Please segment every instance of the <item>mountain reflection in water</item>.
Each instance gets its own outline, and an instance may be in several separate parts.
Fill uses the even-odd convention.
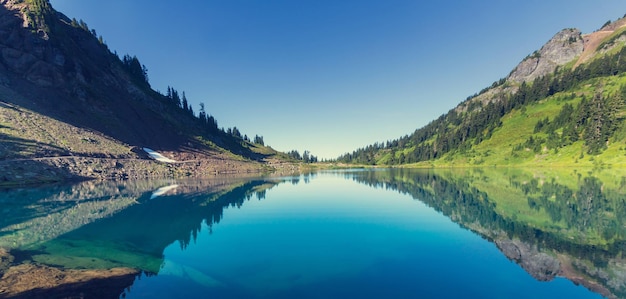
[[[394,190],[409,195],[435,209],[459,224],[493,242],[510,259],[517,263],[537,280],[546,281],[562,276],[595,292],[609,298],[626,298],[626,261],[623,256],[626,245],[626,178],[608,170],[595,174],[586,170],[566,169],[557,174],[541,171],[480,169],[466,170],[419,170],[393,169],[388,171],[359,172],[348,177],[356,181],[373,187]]]
[[[36,252],[45,252],[31,256],[35,261],[72,268],[80,267],[93,268],[127,267],[140,269],[149,273],[157,273],[163,263],[163,249],[174,242],[179,242],[181,247],[186,247],[197,236],[203,223],[219,223],[223,214],[223,209],[229,207],[239,207],[248,199],[261,197],[265,189],[273,186],[275,182],[263,180],[239,181],[241,180],[219,182],[211,181],[211,185],[204,185],[202,181],[187,185],[179,184],[172,196],[154,197],[154,192],[148,192],[137,200],[139,204],[129,206],[112,216],[84,226],[32,248]]]
[[[286,278],[282,283],[313,282],[310,289],[293,289],[284,296],[306,293],[315,299],[314,288],[323,296],[325,288],[347,288],[364,284],[359,279],[381,279],[378,275],[392,275],[393,285],[401,286],[402,276],[419,275],[419,267],[408,267],[395,259],[401,255],[400,248],[410,253],[441,244],[426,245],[427,240],[406,240],[423,230],[407,230],[403,219],[413,216],[390,209],[399,219],[395,222],[374,216],[391,203],[375,197],[368,202],[342,196],[356,192],[341,177],[378,189],[406,194],[447,217],[462,227],[495,244],[502,253],[539,281],[551,281],[558,277],[564,277],[608,298],[626,298],[626,262],[622,256],[626,244],[626,179],[611,173],[592,173],[570,170],[554,173],[537,171],[482,169],[453,171],[392,169],[381,170],[334,171],[283,178],[219,178],[203,181],[89,182],[71,186],[7,191],[0,193],[0,248],[10,249],[16,260],[71,269],[106,269],[121,267],[136,269],[142,272],[132,285],[117,292],[127,297],[168,296],[145,289],[147,281],[157,277],[176,277],[175,284],[198,289],[197,294],[206,295],[204,289],[225,290],[238,276],[253,270]],[[252,229],[237,237],[253,240],[234,245],[257,244],[259,257],[240,257],[234,252],[220,260],[238,259],[243,272],[231,277],[209,274],[205,266],[165,257],[174,244],[182,253],[195,246],[194,251],[206,251],[210,249],[196,244],[202,234],[205,243],[213,238],[212,229],[224,219],[224,210],[230,207],[242,208],[242,219],[248,218],[244,204],[248,201],[265,199],[267,191],[280,184],[294,187],[292,204],[297,204],[297,197],[313,197],[306,202],[315,210],[305,214],[282,207],[259,222],[267,226]],[[334,267],[337,273],[356,271],[352,268],[374,269],[342,282],[324,278],[325,266]],[[310,274],[298,275],[286,268],[289,264],[279,266],[266,264],[275,259],[309,265]],[[264,238],[279,226],[280,230],[296,232],[292,240]],[[320,175],[332,190],[314,190],[306,186]],[[376,291],[407,295],[413,280],[401,288]],[[335,248],[333,244],[318,244],[330,240],[354,249]],[[267,288],[278,287],[251,281],[250,285]],[[253,205],[257,209],[267,209],[266,200]],[[339,211],[324,207],[336,204],[348,209]],[[325,234],[320,240],[314,239],[308,234]],[[433,257],[412,257],[420,263]],[[460,262],[465,258],[460,255],[449,258]],[[229,289],[229,295],[240,294],[238,289]],[[399,232],[386,230],[400,224]],[[219,240],[232,240],[222,232]],[[56,289],[48,289],[45,293],[53,296]],[[274,239],[276,248],[265,246]],[[68,294],[60,285],[57,293]],[[435,278],[447,273],[429,273]],[[300,252],[310,252],[311,256],[299,256]],[[360,258],[357,253],[365,250],[367,254]],[[312,246],[307,251],[296,246]],[[379,293],[363,293],[366,298]],[[356,254],[347,257],[345,249]],[[0,264],[0,275],[7,267]],[[261,283],[270,277],[259,276]],[[378,257],[379,252],[392,255]],[[246,264],[249,259],[259,265]],[[283,252],[287,245],[292,251]],[[323,260],[335,261],[326,265]],[[401,269],[407,273],[393,273]],[[362,286],[365,292],[372,289]]]
[[[15,258],[2,256],[3,248],[16,256],[15,260],[70,269],[109,269],[117,267],[133,268],[148,273],[157,273],[163,264],[163,249],[172,242],[180,242],[181,246],[186,246],[197,234],[202,223],[218,223],[222,216],[223,209],[229,206],[241,206],[243,202],[252,198],[262,198],[266,189],[273,186],[278,182],[271,180],[226,177],[208,180],[175,182],[166,180],[146,181],[100,182],[93,181],[67,186],[54,186],[38,188],[7,190],[0,192],[0,211],[3,216],[0,220],[0,276],[10,267],[7,263]],[[68,289],[76,286],[59,286],[55,289],[45,289],[33,283],[32,288],[15,297],[30,297],[37,294],[36,290],[42,290],[44,297],[63,297],[68,294],[79,294],[86,289]],[[93,285],[102,284],[98,279]],[[118,289],[117,294],[123,293],[123,289]]]

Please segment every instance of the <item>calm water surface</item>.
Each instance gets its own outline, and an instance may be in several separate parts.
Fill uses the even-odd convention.
[[[508,187],[526,195],[520,204],[511,199],[501,201],[487,197],[503,191],[482,189],[485,173],[472,182],[476,175],[455,176],[415,171],[378,171],[327,172],[297,177],[228,181],[199,184],[195,182],[163,182],[137,187],[117,187],[117,197],[112,199],[103,194],[81,204],[102,204],[82,214],[73,206],[56,209],[59,217],[73,223],[67,215],[93,215],[79,224],[71,225],[59,232],[46,232],[46,238],[39,232],[21,232],[34,238],[16,238],[14,228],[0,235],[0,245],[11,243],[15,252],[29,252],[31,261],[68,268],[107,268],[117,266],[137,268],[143,271],[119,296],[126,298],[586,298],[620,297],[624,288],[619,283],[625,269],[621,253],[623,241],[623,226],[616,225],[613,235],[585,232],[579,234],[597,236],[584,241],[572,241],[571,235],[576,228],[562,217],[550,223],[553,212],[529,199],[543,191],[523,190],[529,183],[523,178],[508,180]],[[36,221],[39,214],[4,223],[5,227]],[[112,209],[100,218],[95,214],[103,209]],[[525,220],[524,215],[541,221]],[[110,208],[114,202],[120,209]]]

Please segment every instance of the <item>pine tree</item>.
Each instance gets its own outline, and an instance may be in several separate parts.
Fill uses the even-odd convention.
[[[597,92],[591,101],[588,106],[588,115],[589,115],[583,136],[585,143],[588,148],[588,154],[598,154],[601,150],[605,148],[605,139],[608,125],[607,114],[608,110],[602,97],[601,92]]]
[[[264,141],[262,136],[256,135],[254,139],[254,143],[257,144],[264,146]]]
[[[303,162],[308,163],[310,162],[310,152],[307,150],[305,150],[302,155],[302,158]]]
[[[204,103],[200,103],[200,107],[199,116],[198,116],[202,123],[206,125],[207,123],[207,116],[205,111],[205,107]]]
[[[188,110],[189,110],[188,102],[186,96],[185,92],[183,90],[182,99],[182,106],[183,110],[187,111]]]
[[[127,54],[123,57],[122,62],[132,77],[138,81],[148,84],[148,79],[147,70],[146,66],[141,64],[136,56],[131,56]]]
[[[172,100],[175,105],[182,108],[182,105],[180,97],[178,91],[173,88],[172,89]]]

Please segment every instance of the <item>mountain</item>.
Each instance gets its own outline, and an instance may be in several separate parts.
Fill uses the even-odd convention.
[[[346,154],[338,158],[339,162],[375,165],[397,165],[412,164],[416,166],[473,166],[514,165],[537,166],[561,165],[597,166],[606,164],[625,165],[622,158],[626,153],[626,126],[624,122],[626,91],[626,19],[619,19],[590,34],[582,34],[578,29],[565,29],[558,33],[540,49],[529,55],[515,67],[507,77],[494,82],[491,86],[468,98],[450,111],[410,134],[397,139],[371,145]]]
[[[261,137],[252,142],[235,128],[226,130],[218,128],[217,123],[202,106],[198,114],[194,113],[183,93],[182,100],[175,89],[169,87],[166,95],[154,91],[149,84],[146,67],[142,65],[137,57],[126,55],[121,58],[116,53],[112,53],[102,39],[82,21],[72,20],[53,9],[47,0],[0,0],[0,185],[85,178],[92,178],[209,175],[221,172],[256,172],[274,169],[269,162],[281,162],[285,156],[263,145]],[[149,148],[182,163],[168,164],[151,161],[141,148]]]

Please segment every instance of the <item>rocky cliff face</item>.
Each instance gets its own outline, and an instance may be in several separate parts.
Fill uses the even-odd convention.
[[[35,84],[44,87],[59,86],[65,83],[64,69],[67,61],[61,50],[50,43],[49,29],[41,24],[36,23],[31,11],[31,6],[23,1],[13,0],[0,0],[3,6],[0,10],[0,56],[5,77],[2,83],[7,84],[7,71],[17,74]],[[37,14],[53,16],[54,12],[49,6],[40,8]]]
[[[565,29],[558,33],[540,49],[522,61],[509,75],[508,80],[520,83],[525,81],[529,82],[537,78],[552,73],[559,66],[570,62],[583,53],[584,43],[581,32],[576,29]]]

